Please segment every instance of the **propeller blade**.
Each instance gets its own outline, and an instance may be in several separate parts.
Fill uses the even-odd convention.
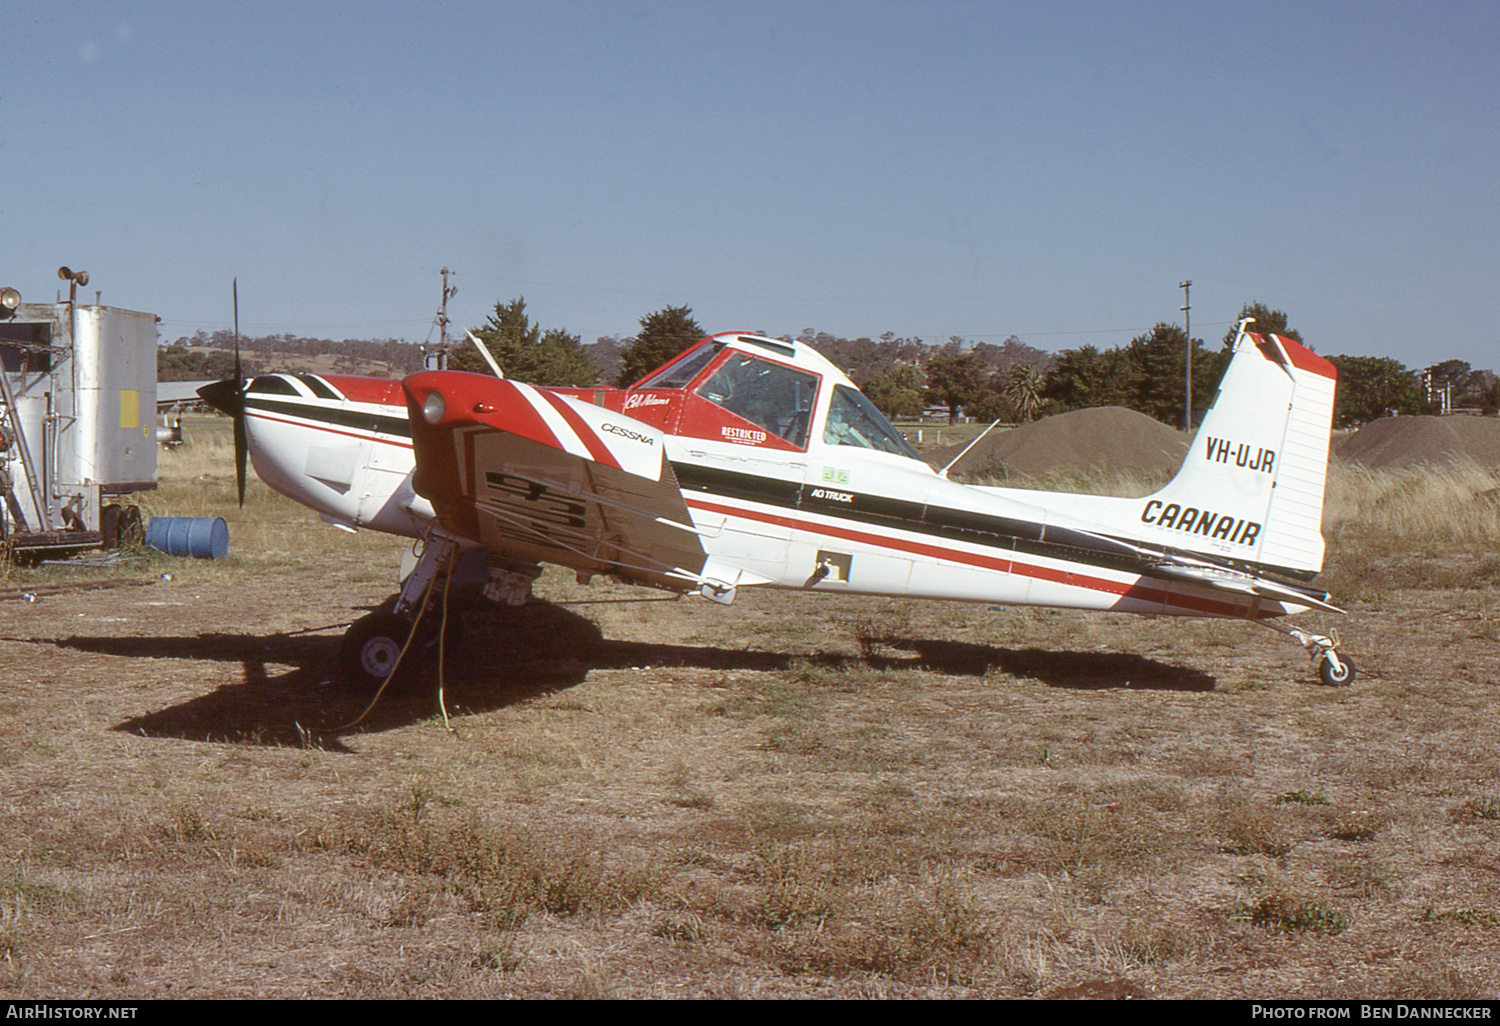
[[[248,443],[246,435],[243,411],[235,417],[233,422],[236,464],[236,480],[239,506],[243,509],[246,487]]]
[[[232,282],[234,317],[234,389],[238,401],[236,411],[232,413],[235,451],[236,478],[239,506],[243,509],[246,487],[248,444],[245,427],[243,395],[244,382],[242,371],[239,342],[237,280],[237,275]]]
[[[232,281],[234,328],[234,340],[233,344],[234,362],[234,380],[238,386],[242,381],[242,371],[239,345],[237,275]]]

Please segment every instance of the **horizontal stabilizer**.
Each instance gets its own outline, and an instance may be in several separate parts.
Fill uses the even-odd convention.
[[[1259,577],[1228,566],[1221,567],[1199,562],[1190,557],[1191,562],[1177,562],[1170,556],[1114,539],[1104,538],[1089,532],[1048,527],[1043,537],[1047,540],[1115,556],[1128,556],[1141,562],[1143,571],[1153,577],[1179,580],[1239,594],[1258,596],[1277,601],[1339,613],[1344,611],[1326,602],[1326,592]]]
[[[1293,605],[1315,608],[1334,613],[1344,613],[1341,609],[1327,602],[1325,593],[1255,577],[1237,571],[1208,566],[1198,566],[1164,563],[1150,569],[1153,576],[1181,580],[1210,587],[1219,590],[1261,597]]]

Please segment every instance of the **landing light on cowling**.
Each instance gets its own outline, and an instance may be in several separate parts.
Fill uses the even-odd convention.
[[[429,424],[436,424],[441,421],[446,411],[445,401],[441,393],[436,390],[427,395],[422,404],[422,415]]]

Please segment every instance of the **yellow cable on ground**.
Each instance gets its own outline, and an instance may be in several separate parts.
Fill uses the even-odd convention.
[[[446,645],[446,628],[449,610],[449,594],[453,572],[456,562],[456,548],[450,558],[443,593],[440,626],[438,638],[438,699],[445,726],[449,733],[456,736],[456,732],[450,723],[445,704],[444,693],[444,665]]]

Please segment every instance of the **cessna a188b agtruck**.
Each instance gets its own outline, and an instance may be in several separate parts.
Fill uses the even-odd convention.
[[[266,375],[217,383],[202,390],[206,400],[238,419],[244,446],[265,482],[345,529],[367,528],[424,538],[421,556],[393,606],[353,624],[344,643],[345,668],[354,679],[381,680],[393,669],[429,594],[461,552],[487,552],[490,596],[523,603],[543,563],[732,604],[740,589],[760,587],[1247,620],[1289,634],[1310,652],[1325,683],[1349,684],[1355,669],[1332,638],[1288,624],[1282,618],[1312,609],[1337,611],[1309,581],[1322,567],[1324,543],[1320,528],[1335,378],[1334,367],[1292,339],[1247,332],[1242,326],[1219,392],[1174,480],[1142,499],[963,485],[927,464],[843,373],[807,345],[735,332],[711,336],[628,389],[552,388],[462,372],[424,371],[399,382],[327,375]]]

